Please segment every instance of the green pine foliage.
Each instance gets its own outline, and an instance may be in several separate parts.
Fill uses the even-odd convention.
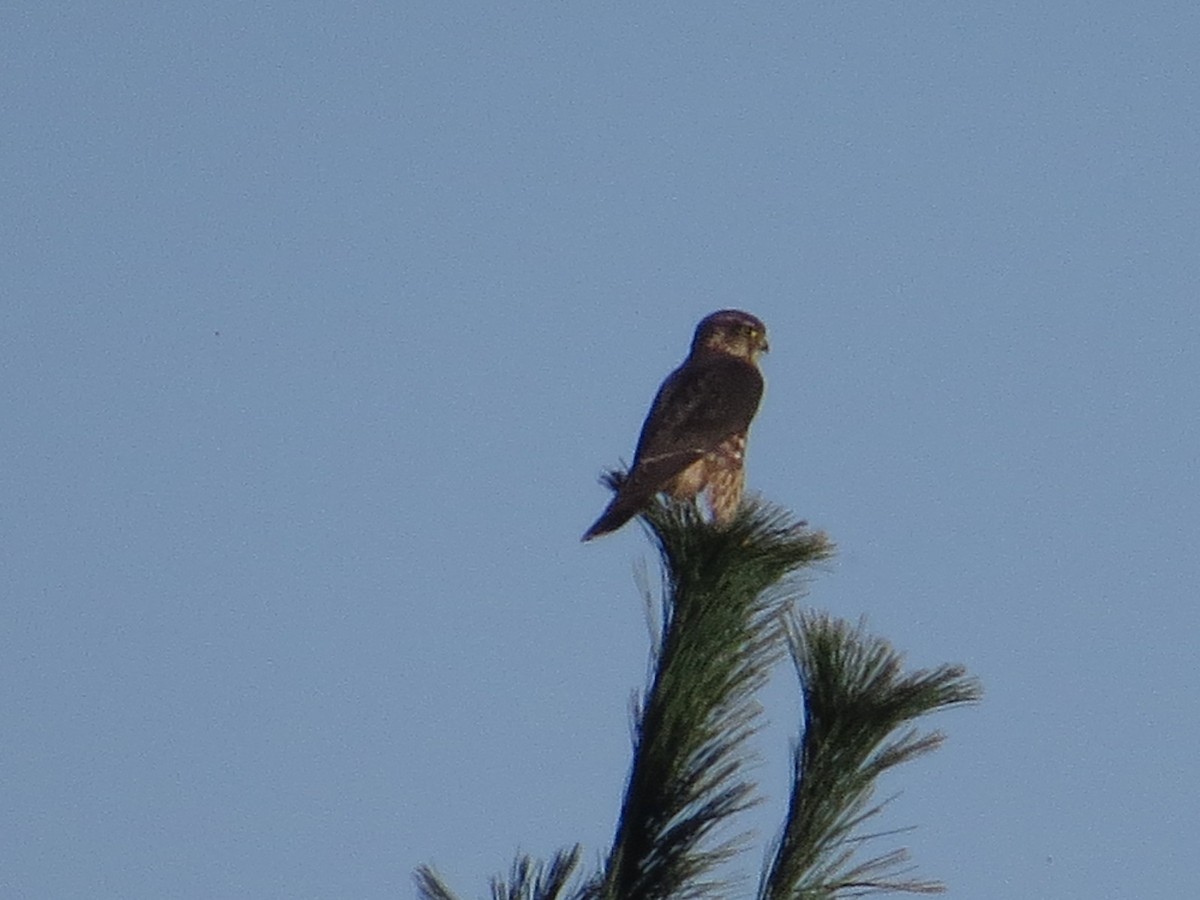
[[[545,866],[521,855],[507,878],[492,879],[492,900],[676,900],[730,896],[733,886],[717,874],[748,842],[736,827],[736,817],[760,799],[748,774],[749,743],[763,722],[755,696],[784,655],[791,655],[804,701],[804,722],[796,744],[787,815],[757,890],[758,900],[832,900],[877,892],[933,893],[943,889],[940,884],[910,877],[902,848],[859,859],[859,852],[871,838],[861,827],[883,807],[871,800],[879,774],[937,747],[944,738],[939,732],[922,733],[912,724],[927,713],[979,699],[979,686],[961,667],[947,666],[904,674],[901,657],[884,641],[825,614],[796,610],[806,571],[833,555],[832,543],[770,504],[748,500],[733,523],[722,528],[705,523],[693,505],[659,500],[640,519],[659,552],[663,569],[663,594],[652,654],[650,682],[636,707],[633,759],[612,846],[598,872],[579,874],[580,847],[560,852]],[[422,900],[458,900],[431,867],[421,867],[414,876]]]
[[[520,856],[514,863],[508,880],[496,875],[491,882],[492,900],[562,900],[571,895],[567,893],[567,885],[578,863],[582,848],[576,844],[572,849],[559,851],[547,866],[526,855]],[[453,893],[430,867],[422,866],[417,870],[415,878],[420,896],[429,900],[458,900]]]
[[[722,886],[707,879],[713,869],[737,851],[738,839],[710,840],[716,827],[754,803],[754,787],[744,776],[745,743],[758,727],[759,709],[753,698],[786,648],[782,629],[788,594],[775,588],[793,571],[828,557],[833,550],[823,536],[794,528],[776,511],[750,508],[726,529],[711,528],[699,521],[692,506],[676,505],[653,508],[646,518],[649,534],[658,545],[667,575],[660,633],[654,653],[653,677],[638,712],[634,760],[615,839],[600,885],[599,897],[689,898],[707,896]]]
[[[860,826],[883,808],[871,802],[876,779],[885,771],[938,747],[945,738],[939,731],[922,734],[909,723],[933,711],[978,700],[980,686],[957,665],[903,674],[901,658],[886,642],[825,614],[810,612],[790,617],[789,645],[804,697],[804,726],[794,756],[794,780],[783,832],[760,890],[760,898],[814,900],[879,892],[937,893],[945,889],[940,883],[907,877],[907,853],[900,848],[859,862],[855,853],[865,841]]]

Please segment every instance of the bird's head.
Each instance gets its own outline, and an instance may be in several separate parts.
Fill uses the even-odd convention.
[[[756,317],[741,310],[723,310],[713,313],[702,320],[697,327],[692,345],[692,353],[716,352],[738,357],[753,363],[757,361],[760,354],[769,351],[765,324]]]

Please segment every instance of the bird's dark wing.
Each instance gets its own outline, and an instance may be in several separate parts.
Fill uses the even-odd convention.
[[[726,437],[746,430],[757,410],[763,391],[763,379],[757,367],[743,360],[730,357],[719,357],[701,362],[686,362],[665,380],[654,400],[640,435],[631,472],[633,489],[645,486],[652,493],[705,454],[718,446]]]
[[[728,437],[746,430],[757,410],[763,391],[763,378],[754,364],[732,357],[717,357],[699,362],[689,360],[671,374],[660,387],[643,426],[629,474],[604,512],[584,536],[585,540],[618,528],[645,506],[651,496]]]
[[[668,377],[657,394],[642,430],[635,454],[634,464],[679,453],[702,454],[716,447],[724,438],[747,429],[758,408],[763,390],[763,379],[757,367],[743,360],[730,357],[720,357],[700,364],[686,363]]]

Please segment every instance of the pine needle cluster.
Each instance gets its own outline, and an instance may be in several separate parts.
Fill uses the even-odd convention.
[[[760,900],[824,900],[887,891],[933,893],[942,885],[909,877],[904,849],[859,860],[856,852],[869,837],[860,827],[883,807],[871,801],[879,774],[939,746],[941,733],[921,734],[911,723],[933,711],[979,699],[979,687],[959,666],[904,674],[901,657],[884,641],[825,614],[796,612],[803,571],[829,558],[835,549],[825,536],[793,521],[783,510],[760,501],[747,501],[731,524],[717,528],[703,521],[695,506],[663,500],[652,505],[640,519],[663,562],[663,597],[653,644],[649,683],[635,705],[634,754],[614,839],[599,872],[579,875],[580,847],[558,852],[545,866],[522,855],[508,877],[491,880],[492,900],[684,900],[728,895],[733,887],[715,872],[745,847],[746,836],[729,828],[738,815],[760,800],[748,775],[749,741],[763,721],[755,696],[784,655],[791,655],[804,700],[804,723],[794,751],[794,774],[786,817],[756,893]],[[415,876],[423,900],[458,900],[431,868],[422,866]]]
[[[907,877],[907,852],[901,848],[858,862],[855,851],[873,835],[859,835],[859,826],[880,812],[884,804],[871,802],[877,778],[889,769],[939,747],[945,737],[938,731],[922,734],[908,723],[933,711],[978,700],[980,686],[957,665],[903,674],[901,658],[886,642],[825,614],[808,612],[791,618],[788,641],[804,696],[804,727],[793,757],[794,782],[783,832],[759,894],[767,900],[856,896],[874,892],[938,893],[945,889],[940,883]]]

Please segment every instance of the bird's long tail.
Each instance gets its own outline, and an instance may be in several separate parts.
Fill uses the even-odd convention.
[[[647,498],[640,496],[632,496],[628,494],[619,492],[613,499],[597,520],[584,534],[581,540],[585,542],[602,535],[615,531],[629,521],[645,504]]]

